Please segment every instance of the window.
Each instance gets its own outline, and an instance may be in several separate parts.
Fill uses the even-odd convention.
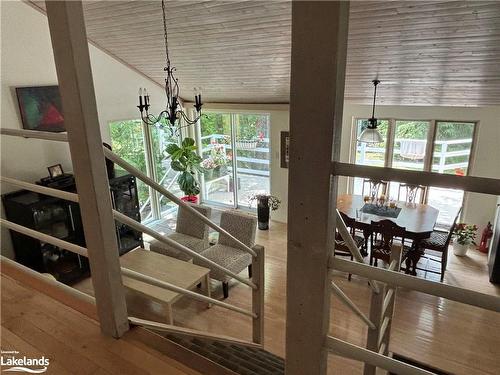
[[[200,153],[204,160],[202,165],[207,169],[201,181],[202,191],[202,199],[206,202],[216,203],[234,207],[248,207],[250,203],[250,197],[255,194],[270,192],[270,142],[269,138],[270,130],[270,116],[266,114],[251,114],[208,112],[203,115],[200,122],[200,134],[201,146]]]
[[[379,130],[385,141],[379,144],[371,144],[361,143],[356,141],[355,164],[375,166],[383,166],[418,171],[430,171],[434,172],[461,175],[466,175],[468,171],[475,127],[475,123],[469,122],[406,120],[389,119],[380,121]],[[439,209],[438,225],[450,226],[457,211],[463,204],[464,192],[460,190],[431,187],[427,187],[425,192],[417,195],[417,201],[427,203]],[[390,199],[406,200],[405,191],[399,188],[399,181],[390,181],[386,192]],[[350,190],[355,194],[364,194],[363,179],[354,177]],[[367,119],[357,119],[355,123],[356,137],[367,125]]]
[[[175,136],[167,129],[149,127],[140,120],[127,120],[109,123],[112,150],[119,156],[178,196],[182,195],[176,183],[177,173],[170,168],[170,162],[166,157],[164,151],[167,145],[172,142],[179,143],[179,137]],[[155,192],[141,181],[137,179],[139,201],[141,218],[144,223],[154,219],[158,219],[174,210],[177,206],[160,194]]]

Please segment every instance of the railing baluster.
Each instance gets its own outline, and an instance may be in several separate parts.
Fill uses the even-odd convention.
[[[253,343],[263,344],[264,338],[264,292],[265,294],[264,285],[265,264],[264,247],[257,245],[253,247],[258,257],[253,258],[251,267],[252,273],[252,281],[258,288],[252,290],[252,309],[256,317],[253,318],[252,327]]]

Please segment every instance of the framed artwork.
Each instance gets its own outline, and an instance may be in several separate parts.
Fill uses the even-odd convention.
[[[16,92],[18,100],[23,128],[29,130],[33,130],[55,132],[61,132],[65,131],[64,120],[62,112],[62,104],[58,86],[40,86],[36,87],[17,87]]]
[[[289,131],[283,131],[281,132],[280,153],[280,164],[281,168],[288,168],[289,160],[289,152],[290,138]]]
[[[53,179],[63,175],[64,173],[61,164],[58,164],[48,167],[49,176]]]

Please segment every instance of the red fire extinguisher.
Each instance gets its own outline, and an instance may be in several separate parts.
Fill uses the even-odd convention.
[[[492,225],[489,221],[485,229],[483,230],[481,239],[480,244],[478,248],[478,250],[484,253],[488,253],[489,247],[489,240],[492,238],[493,234]]]

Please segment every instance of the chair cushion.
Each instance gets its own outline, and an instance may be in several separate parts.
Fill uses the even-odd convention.
[[[387,261],[387,263],[390,258],[390,252],[385,249],[381,247],[383,242],[379,241],[374,241],[373,245],[372,252],[373,257]],[[404,245],[402,251],[402,255],[401,260],[405,260],[407,257],[412,248],[410,246]]]
[[[238,274],[251,264],[252,260],[251,255],[243,251],[221,244],[217,244],[205,250],[200,254],[208,259],[222,266],[236,274]],[[203,261],[195,258],[192,263],[211,269],[210,277],[223,282],[230,281],[231,277]]]
[[[341,238],[335,240],[335,254],[338,255],[351,255],[351,254],[346,242],[342,239]],[[365,242],[363,238],[359,236],[354,236],[353,238],[356,245],[360,250],[363,247]]]
[[[448,239],[449,233],[450,232],[434,231],[433,230],[430,237],[421,241],[419,245],[423,248],[436,249],[443,249],[445,246]]]
[[[200,253],[208,247],[208,244],[206,240],[190,236],[180,233],[173,233],[166,236],[180,244],[181,244],[198,253]],[[150,250],[158,253],[176,258],[182,260],[189,261],[193,258],[191,256],[157,240],[153,240],[150,244]]]

